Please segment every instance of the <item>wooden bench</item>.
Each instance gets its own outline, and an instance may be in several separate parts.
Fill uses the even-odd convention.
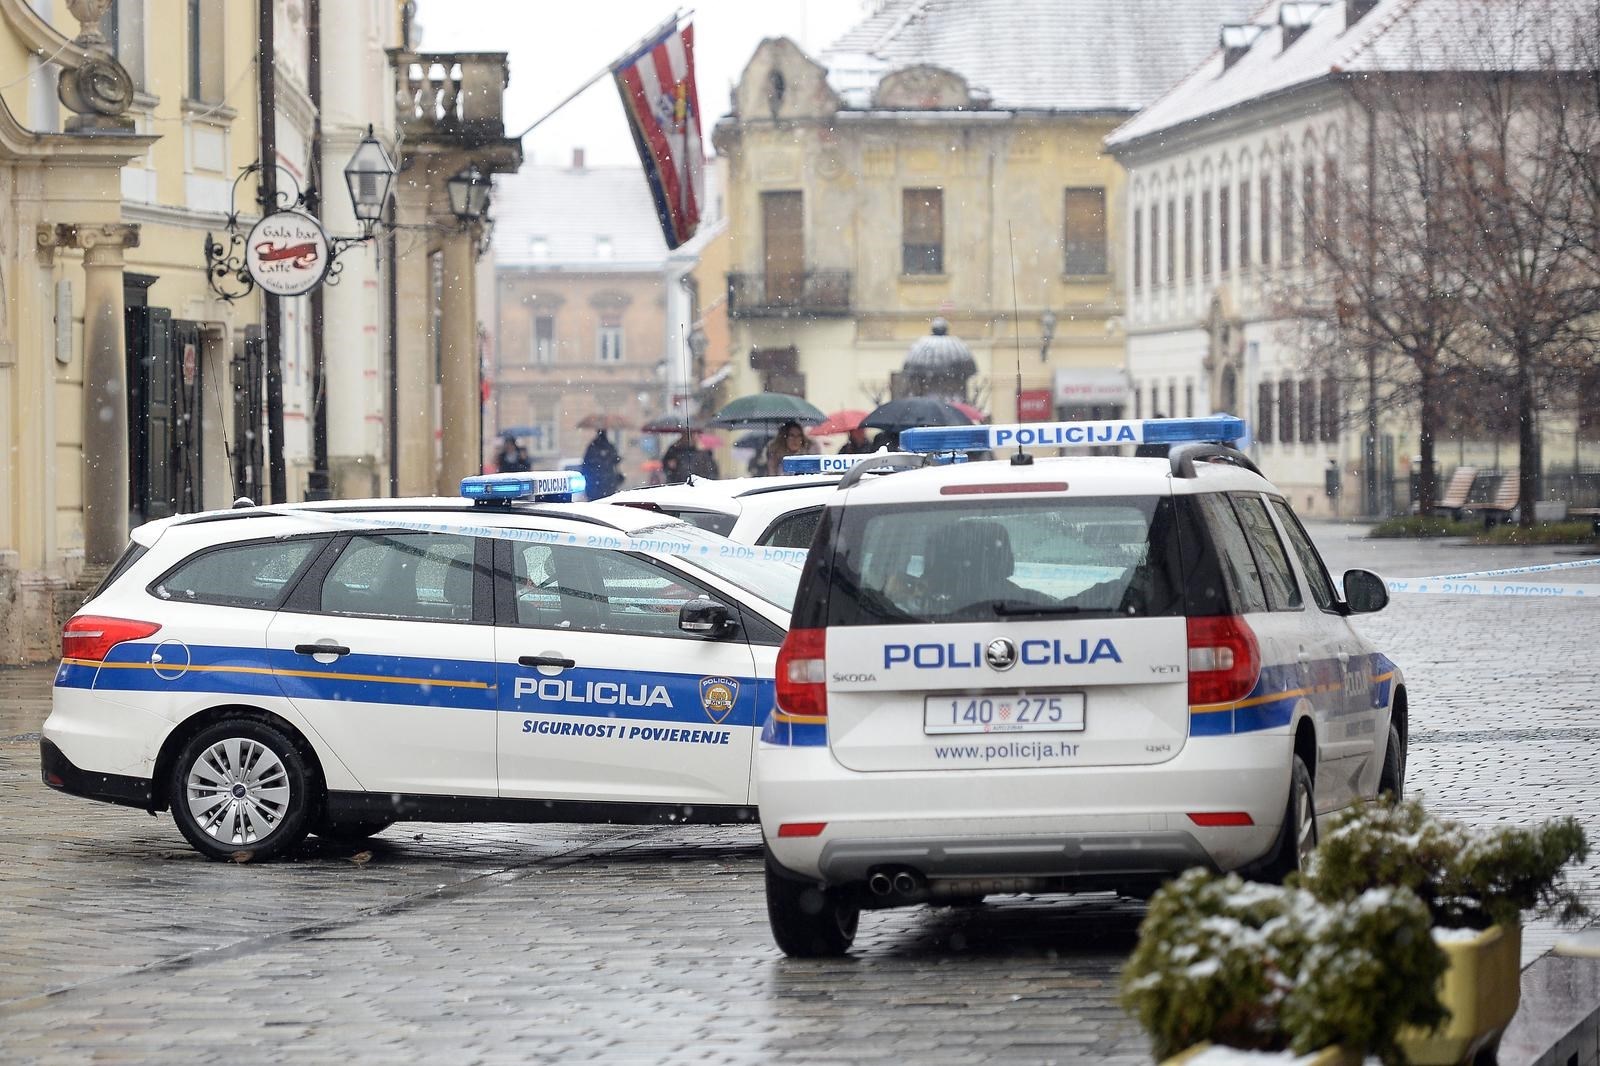
[[[1456,513],[1468,503],[1471,488],[1477,476],[1477,468],[1462,466],[1456,468],[1449,481],[1442,496],[1437,503],[1437,508]]]

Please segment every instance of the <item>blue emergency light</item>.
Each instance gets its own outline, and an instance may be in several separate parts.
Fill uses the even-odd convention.
[[[845,473],[860,462],[873,458],[873,454],[798,455],[786,456],[781,459],[781,471],[785,475],[831,473]]]
[[[586,479],[582,473],[574,471],[505,473],[471,476],[461,479],[460,495],[477,503],[507,503],[517,501],[548,502],[569,502],[573,495],[586,491]]]
[[[1212,442],[1231,443],[1246,440],[1248,431],[1244,420],[1227,414],[1198,418],[1076,421],[954,427],[923,427],[907,429],[899,435],[900,449],[913,452],[1004,450],[1021,447],[1069,448],[1114,446],[1123,444]]]

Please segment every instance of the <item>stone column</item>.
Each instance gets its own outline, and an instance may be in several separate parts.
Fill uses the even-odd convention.
[[[78,226],[56,225],[54,244],[82,249],[85,278],[83,352],[83,455],[85,568],[103,568],[115,563],[127,543],[130,517],[129,423],[123,281],[124,249],[139,245],[139,225],[108,223]]]
[[[443,240],[443,290],[441,298],[441,404],[442,458],[436,489],[439,495],[457,496],[461,478],[482,472],[480,367],[477,349],[475,263],[476,232],[470,228],[450,233]]]

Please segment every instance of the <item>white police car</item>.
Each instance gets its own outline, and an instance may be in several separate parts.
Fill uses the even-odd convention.
[[[1382,608],[1388,593],[1376,574],[1346,572],[1341,597],[1287,502],[1241,453],[1220,443],[1244,432],[1237,418],[1198,419],[909,430],[901,438],[906,450],[1171,443],[1166,458],[1080,457],[970,463],[866,480],[835,493],[818,529],[777,666],[777,708],[767,717],[757,755],[769,917],[778,945],[792,956],[841,953],[851,944],[861,909],[976,899],[988,894],[1109,889],[1143,896],[1162,880],[1192,865],[1278,876],[1294,869],[1316,840],[1316,816],[1401,787],[1407,720],[1401,673],[1350,626],[1350,614]]]
[[[44,783],[81,796],[153,810],[168,808],[191,845],[211,858],[277,856],[311,831],[325,836],[364,837],[398,819],[534,821],[727,822],[753,819],[752,750],[759,717],[770,706],[773,662],[785,630],[802,553],[753,549],[654,514],[594,504],[511,502],[538,493],[566,495],[576,477],[563,474],[467,478],[463,499],[383,500],[233,510],[161,520],[135,529],[129,549],[100,589],[66,625],[52,708],[40,739]]]
[[[811,543],[822,509],[843,477],[860,462],[875,457],[870,455],[791,456],[783,459],[783,476],[718,479],[692,477],[685,483],[627,489],[609,496],[605,502],[650,510],[675,517],[743,544],[806,549]]]

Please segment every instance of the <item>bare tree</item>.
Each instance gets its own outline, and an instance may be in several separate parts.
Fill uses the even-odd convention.
[[[1553,389],[1571,380],[1593,356],[1596,326],[1600,323],[1600,275],[1583,219],[1592,188],[1584,179],[1592,160],[1575,161],[1563,141],[1592,128],[1592,120],[1566,112],[1585,98],[1580,89],[1595,73],[1578,67],[1571,24],[1549,15],[1574,12],[1574,3],[1482,0],[1477,16],[1479,32],[1467,35],[1478,69],[1460,77],[1461,140],[1449,169],[1452,204],[1467,232],[1459,247],[1467,283],[1464,292],[1477,336],[1472,356],[1504,368],[1512,385],[1518,416],[1519,475],[1518,500],[1522,525],[1532,525],[1539,478],[1538,414]]]
[[[1298,324],[1302,349],[1315,373],[1353,383],[1364,381],[1368,393],[1369,437],[1376,433],[1376,407],[1397,404],[1416,405],[1421,456],[1418,486],[1421,513],[1431,513],[1437,493],[1434,452],[1440,416],[1439,383],[1452,368],[1456,342],[1472,321],[1461,300],[1464,283],[1457,247],[1461,234],[1449,201],[1447,172],[1454,142],[1454,112],[1448,95],[1418,79],[1384,78],[1349,82],[1351,108],[1345,156],[1324,166],[1320,212],[1313,201],[1302,203],[1302,226],[1314,259],[1313,282],[1283,292],[1278,313]],[[1417,82],[1397,92],[1401,80]]]

